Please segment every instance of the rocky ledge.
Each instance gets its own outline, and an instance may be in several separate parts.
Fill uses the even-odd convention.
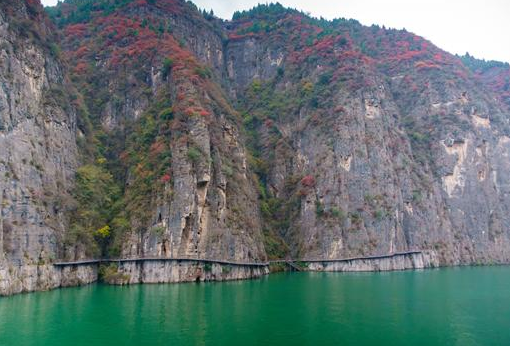
[[[419,269],[439,267],[440,265],[439,259],[436,252],[432,251],[422,251],[424,252],[397,253],[392,255],[368,258],[356,258],[336,261],[318,262],[312,262],[308,264],[308,269],[314,271],[334,271],[343,272],[366,271],[388,271],[412,269]]]
[[[10,295],[20,293],[47,290],[63,287],[78,286],[88,284],[97,281],[98,277],[98,266],[94,264],[57,267],[51,264],[41,264],[37,265],[24,265],[19,267],[9,266],[0,266],[0,296]]]
[[[106,281],[113,284],[157,283],[197,282],[198,281],[217,281],[238,280],[256,278],[269,274],[269,266],[237,265],[227,265],[216,263],[193,262],[174,260],[162,260],[159,261],[131,262],[119,264],[114,274],[104,277]]]

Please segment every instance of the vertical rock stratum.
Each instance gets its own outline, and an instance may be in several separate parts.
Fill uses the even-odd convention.
[[[31,1],[23,2],[0,1],[0,217],[0,294],[6,294],[52,288],[60,285],[60,274],[51,263],[60,257],[59,246],[68,228],[66,211],[69,203],[76,169],[78,165],[78,155],[76,143],[76,113],[69,98],[62,66],[55,55],[56,46],[50,29],[51,25],[39,3]]]

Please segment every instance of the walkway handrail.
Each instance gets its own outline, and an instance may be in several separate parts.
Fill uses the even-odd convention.
[[[389,254],[358,257],[335,259],[286,259],[272,260],[264,262],[239,262],[226,260],[210,259],[187,257],[167,258],[169,257],[151,257],[133,258],[111,259],[89,259],[76,261],[62,262],[56,262],[52,265],[59,266],[86,265],[90,264],[113,263],[146,262],[144,261],[178,261],[197,262],[226,265],[247,266],[254,266],[258,267],[263,266],[268,266],[274,263],[287,263],[306,262],[310,263],[327,262],[344,262],[356,260],[365,260],[391,258],[397,256],[417,254],[423,253],[426,250],[413,250],[415,251],[398,252]]]
[[[52,265],[59,266],[82,265],[92,264],[111,263],[124,263],[135,262],[158,261],[162,261],[201,262],[205,263],[229,265],[246,266],[268,266],[270,262],[240,262],[224,260],[184,257],[171,258],[165,257],[144,257],[140,258],[131,258],[109,259],[91,259],[75,261],[63,262],[56,262]]]
[[[413,250],[415,251],[398,252],[387,254],[375,255],[355,257],[338,259],[303,259],[298,261],[303,262],[316,263],[319,262],[344,262],[356,260],[364,260],[381,259],[414,254],[420,254],[424,252],[424,250]]]

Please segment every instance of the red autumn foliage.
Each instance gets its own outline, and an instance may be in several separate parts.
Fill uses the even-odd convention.
[[[162,181],[160,182],[167,183],[171,180],[171,178],[170,174],[166,173],[168,174],[164,174],[161,178],[160,180]]]
[[[155,6],[161,10],[175,14],[179,14],[182,13],[182,6],[180,1],[178,0],[157,0],[154,4]]]
[[[65,34],[66,36],[70,36],[76,38],[83,38],[88,31],[88,28],[86,24],[83,24],[79,23],[81,24],[76,24],[67,26],[65,29]]]
[[[207,117],[211,115],[211,113],[206,110],[202,109],[199,113],[202,117]]]
[[[419,70],[424,70],[437,69],[441,69],[441,67],[437,64],[434,63],[430,61],[417,61],[414,66]]]
[[[434,56],[434,60],[437,62],[443,62],[444,60],[444,58],[442,54],[440,53],[436,53]]]
[[[310,188],[315,186],[316,182],[314,177],[310,175],[306,175],[308,176],[303,177],[301,181],[301,183],[304,187],[308,187]]]
[[[489,68],[485,71],[477,71],[476,74],[477,79],[479,80],[489,87],[490,89],[498,94],[500,100],[510,106],[510,68],[508,67],[498,66]]]
[[[82,46],[77,50],[74,53],[76,58],[80,59],[86,54],[89,52],[89,49],[86,45]]]
[[[145,6],[147,5],[147,1],[145,0],[137,0],[129,4],[129,7],[133,7],[131,8]]]
[[[74,73],[79,74],[84,74],[87,70],[88,67],[86,63],[84,62],[80,62],[75,66],[74,71]]]
[[[195,108],[191,107],[189,107],[185,109],[184,112],[187,116],[193,116],[197,113],[196,112]]]
[[[240,35],[241,34],[234,33],[230,33],[228,37],[230,41],[231,40],[233,41],[237,40],[240,40],[249,37],[253,37],[257,36],[253,33],[248,33]]]

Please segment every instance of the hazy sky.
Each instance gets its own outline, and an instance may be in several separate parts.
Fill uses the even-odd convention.
[[[341,17],[357,19],[365,25],[377,24],[399,29],[404,28],[428,39],[441,48],[453,53],[463,54],[467,52],[479,58],[498,60],[510,62],[510,1],[506,0],[278,0],[284,5],[308,12],[317,17],[321,16],[330,19]],[[235,10],[249,9],[259,3],[266,3],[266,1],[254,0],[193,0],[200,8],[213,9],[216,15],[229,20]],[[57,0],[42,0],[43,4],[48,5],[56,4]]]

